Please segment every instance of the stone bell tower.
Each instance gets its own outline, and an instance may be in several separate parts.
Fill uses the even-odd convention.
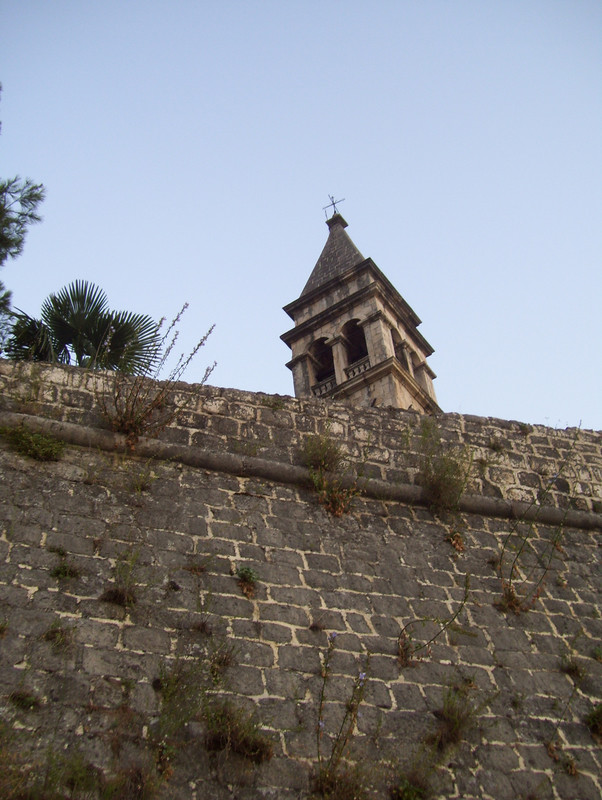
[[[417,330],[420,319],[370,258],[364,258],[346,232],[347,222],[336,212],[327,222],[329,233],[325,246],[299,298],[283,308],[294,322],[294,327],[280,337],[292,349],[292,358],[287,365],[293,372],[295,396],[333,398],[347,401],[356,406],[390,406],[430,413],[439,411],[432,383],[435,375],[425,361],[434,350]]]

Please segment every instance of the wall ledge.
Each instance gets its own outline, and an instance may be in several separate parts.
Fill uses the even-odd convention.
[[[280,483],[302,486],[312,485],[308,468],[287,463],[224,451],[216,452],[194,446],[173,444],[154,439],[140,437],[133,454],[129,452],[124,435],[109,431],[22,413],[0,411],[0,427],[18,427],[23,425],[35,431],[52,435],[68,444],[111,452],[129,453],[135,457],[158,459],[197,468],[226,473],[242,477],[257,477]],[[458,512],[514,520],[535,521],[546,524],[588,530],[602,530],[602,514],[574,509],[563,509],[555,506],[474,495],[464,495],[459,502]],[[344,487],[356,483],[363,495],[378,500],[398,502],[415,505],[428,506],[428,499],[422,487],[413,484],[391,483],[379,479],[357,478],[347,475],[340,480]]]

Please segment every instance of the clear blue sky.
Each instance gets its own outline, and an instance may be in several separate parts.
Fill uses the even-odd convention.
[[[158,0],[0,0],[0,79],[2,83],[0,176],[24,175],[47,185],[43,223],[30,230],[24,255],[1,271],[16,306],[35,316],[45,296],[80,277],[104,287],[112,306],[171,318],[186,299],[191,306],[182,326],[182,347],[188,350],[213,322],[217,327],[187,380],[199,379],[207,362],[218,360],[213,385],[285,394],[293,393],[288,349],[278,338],[292,323],[280,308],[298,297],[327,239],[323,208],[330,193],[346,198],[340,207],[357,247],[378,265],[423,320],[420,330],[437,351],[430,360],[442,409],[551,425],[602,428],[602,277],[602,4],[597,0]]]

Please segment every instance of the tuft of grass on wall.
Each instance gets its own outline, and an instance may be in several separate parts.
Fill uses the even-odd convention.
[[[207,704],[203,711],[203,719],[205,726],[205,747],[210,751],[225,751],[240,755],[255,763],[261,763],[270,759],[273,754],[273,743],[260,728],[258,721],[244,710],[235,706],[231,701],[218,699]]]
[[[329,433],[318,435],[311,435],[306,439],[302,453],[303,462],[308,467],[312,484],[317,494],[319,503],[331,514],[338,517],[346,513],[350,510],[352,500],[359,492],[355,482],[343,487],[341,480],[344,470],[345,459],[339,444],[333,440]]]
[[[436,424],[432,419],[427,417],[422,421],[421,438],[422,461],[418,477],[418,481],[424,490],[428,504],[433,510],[448,510],[457,509],[460,500],[465,490],[469,477],[471,462],[470,457],[464,449],[445,447],[441,441],[439,431]]]
[[[22,455],[41,461],[59,461],[63,454],[65,443],[49,435],[32,431],[23,426],[15,428],[0,427],[0,434],[7,442],[12,450]]]
[[[324,767],[319,770],[314,779],[312,788],[315,794],[327,800],[368,800],[369,795],[365,787],[365,780],[359,769],[342,768],[335,770]]]
[[[50,573],[52,577],[58,580],[66,580],[78,578],[80,574],[78,569],[69,564],[62,559],[61,562],[52,569]]]
[[[122,554],[115,565],[114,572],[114,584],[106,589],[100,597],[101,601],[107,602],[124,607],[128,607],[134,605],[137,601],[135,570],[138,558],[138,552],[134,550]]]
[[[250,599],[253,598],[259,577],[256,571],[250,567],[246,566],[239,566],[236,571],[236,576],[238,580],[239,587],[245,596]]]
[[[73,629],[70,627],[63,626],[59,620],[55,620],[42,636],[44,640],[50,643],[55,651],[64,651],[68,649],[72,643],[73,639]]]
[[[437,729],[426,741],[442,754],[451,747],[458,745],[475,726],[478,714],[482,707],[476,706],[469,696],[469,692],[475,686],[469,681],[465,681],[461,684],[450,686],[444,693],[442,706],[434,712],[438,722]]]

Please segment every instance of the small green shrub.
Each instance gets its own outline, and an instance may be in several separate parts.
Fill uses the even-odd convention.
[[[270,396],[261,398],[260,402],[262,406],[269,408],[273,410],[280,410],[284,408],[286,404],[284,398],[277,395],[275,396]]]
[[[325,509],[334,516],[341,516],[349,511],[352,499],[360,492],[354,482],[344,487],[341,480],[345,460],[340,447],[331,437],[329,433],[319,435],[312,435],[306,439],[303,450],[303,462],[308,467],[312,484],[318,496],[318,500]]]
[[[260,729],[259,724],[255,718],[242,709],[235,707],[229,700],[216,700],[207,704],[203,711],[203,719],[205,726],[205,747],[210,751],[225,751],[235,753],[244,757],[255,763],[261,763],[271,758],[273,754],[273,745],[271,741]]]
[[[8,622],[5,618],[4,620],[0,621],[0,639],[4,638],[9,627]]]
[[[465,475],[457,458],[450,454],[440,454],[435,458],[431,458],[426,461],[420,474],[421,483],[426,493],[428,504],[435,509],[449,509],[456,508],[463,493],[465,484]]]
[[[436,731],[426,740],[440,752],[444,752],[450,747],[459,743],[474,726],[479,709],[475,707],[469,696],[469,690],[473,687],[473,683],[465,681],[462,685],[449,687],[444,694],[442,707],[434,713],[439,722]]]
[[[58,461],[62,456],[64,451],[65,443],[49,435],[31,431],[23,426],[15,428],[0,428],[0,433],[8,443],[12,450],[22,455],[41,461]]]
[[[43,639],[51,643],[54,650],[59,651],[67,649],[71,644],[73,640],[73,629],[62,625],[59,620],[55,620],[47,631],[43,635]]]
[[[152,469],[150,462],[143,466],[136,468],[132,466],[128,471],[129,478],[127,488],[131,491],[140,494],[149,490],[153,482],[159,478]]]
[[[340,446],[332,439],[329,433],[326,434],[309,436],[305,441],[303,449],[303,462],[309,469],[318,470],[329,472],[336,472],[343,466],[344,458]]]
[[[207,690],[208,682],[204,664],[196,659],[188,661],[177,659],[171,662],[165,662],[161,667],[159,675],[153,682],[153,688],[161,694],[161,709],[157,727],[157,739],[159,744],[164,747],[171,744],[172,740],[177,736],[184,726],[201,708]]]
[[[313,792],[328,800],[366,800],[369,796],[364,784],[365,782],[362,773],[357,769],[349,769],[341,768],[337,770],[323,768],[318,771],[313,781]]]
[[[255,570],[251,568],[246,566],[241,567],[237,568],[236,574],[240,582],[241,581],[249,584],[253,584],[257,583],[259,577]]]
[[[435,422],[429,418],[425,418],[422,423],[421,440],[422,462],[418,477],[418,481],[423,488],[428,505],[433,509],[437,510],[456,509],[467,484],[471,462],[465,450],[445,448],[441,441],[439,432]]]
[[[102,775],[99,769],[95,768],[80,752],[76,751],[64,759],[62,774],[62,784],[70,790],[70,797],[79,797],[81,793],[90,793],[99,788]]]
[[[226,670],[230,667],[236,664],[237,658],[236,649],[234,645],[227,642],[221,642],[218,646],[212,649],[209,655],[209,671],[213,685],[218,685],[221,681]]]
[[[136,588],[135,569],[138,558],[138,551],[129,551],[121,556],[118,560],[114,569],[115,583],[106,589],[100,597],[101,601],[108,602],[125,607],[133,605],[137,602]]]
[[[254,596],[256,585],[259,579],[257,572],[248,566],[242,566],[237,568],[236,572],[236,576],[238,580],[238,583],[243,593],[246,597],[251,598]]]
[[[62,561],[50,571],[52,577],[58,580],[66,580],[78,578],[80,574],[79,570],[66,562],[67,561]]]

